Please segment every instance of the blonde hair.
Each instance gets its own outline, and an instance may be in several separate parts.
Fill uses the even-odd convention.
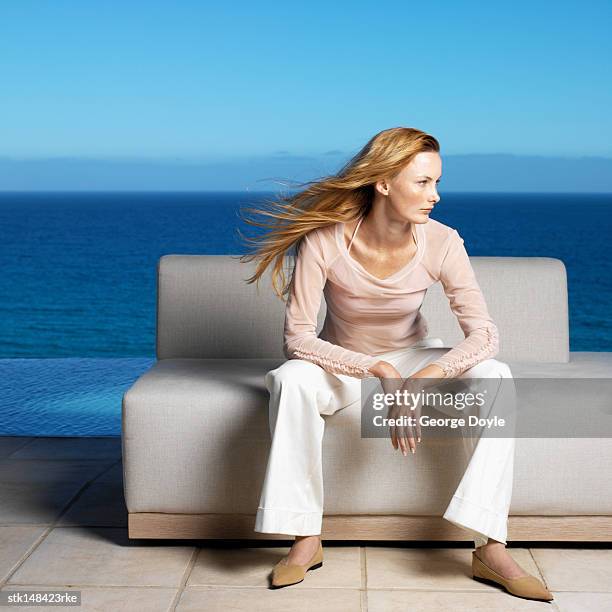
[[[271,220],[253,221],[243,216],[245,223],[268,229],[267,234],[254,238],[245,237],[246,242],[256,246],[256,251],[240,257],[242,263],[258,259],[255,274],[246,280],[247,284],[257,282],[272,263],[272,288],[281,300],[290,291],[291,279],[287,280],[283,268],[286,253],[293,245],[297,254],[304,236],[317,228],[340,222],[348,222],[368,213],[374,198],[374,186],[377,181],[394,177],[420,152],[440,152],[439,142],[432,136],[416,128],[398,127],[381,131],[369,140],[367,144],[334,175],[314,181],[298,184],[307,187],[296,194],[288,196],[279,196],[276,200],[268,201],[269,210],[249,208],[243,210],[272,218]]]

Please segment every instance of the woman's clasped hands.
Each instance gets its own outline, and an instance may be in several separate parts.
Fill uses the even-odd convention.
[[[408,447],[414,455],[416,451],[416,445],[421,442],[421,432],[420,421],[424,386],[430,388],[445,377],[444,371],[438,365],[429,364],[404,379],[391,363],[381,360],[370,368],[370,372],[379,378],[385,394],[398,394],[399,402],[393,402],[389,405],[388,418],[396,419],[393,425],[390,425],[390,433],[392,446],[396,450],[400,449],[406,457]]]
[[[404,379],[394,366],[386,362],[379,362],[378,375],[385,395],[390,401],[390,396],[394,396],[394,401],[387,402],[388,406],[387,418],[391,419],[389,428],[392,446],[396,450],[401,449],[402,455],[407,456],[408,449],[415,455],[417,443],[421,443],[421,430],[420,421],[422,404],[420,391],[422,387],[418,379],[408,377]]]

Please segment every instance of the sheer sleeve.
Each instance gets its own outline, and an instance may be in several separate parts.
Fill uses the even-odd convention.
[[[440,277],[444,291],[449,300],[451,309],[456,316],[465,337],[460,343],[432,363],[442,368],[446,377],[456,377],[483,360],[494,357],[499,352],[499,340],[498,329],[490,317],[484,297],[478,284],[462,239],[455,229],[449,238],[449,246],[441,266]]]
[[[335,374],[343,374],[359,378],[365,378],[373,375],[369,370],[380,358],[349,350],[319,338],[316,333],[317,322],[323,291],[327,278],[326,268],[319,239],[311,232],[302,239],[296,259],[285,315],[284,334],[284,352],[286,357],[308,360],[320,366],[328,372]]]

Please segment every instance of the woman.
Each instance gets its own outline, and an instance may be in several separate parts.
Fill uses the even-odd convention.
[[[288,555],[273,567],[272,587],[280,587],[301,582],[308,570],[322,566],[321,528],[323,508],[323,489],[321,459],[325,416],[360,400],[360,378],[378,377],[383,387],[399,379],[487,378],[512,379],[509,366],[493,358],[498,352],[498,333],[476,280],[460,235],[453,229],[428,217],[440,198],[436,188],[442,174],[439,141],[418,129],[400,127],[381,131],[336,175],[314,182],[296,195],[281,198],[266,214],[274,220],[269,224],[246,221],[269,229],[256,254],[244,257],[261,259],[250,282],[258,280],[273,261],[273,288],[281,298],[288,293],[284,331],[284,353],[289,360],[266,374],[265,383],[270,395],[271,448],[254,531],[295,535],[295,541]],[[495,581],[514,595],[551,601],[552,595],[537,578],[526,573],[506,551],[507,520],[512,488],[514,437],[508,438],[472,438],[465,444],[471,455],[468,467],[443,517],[473,533],[476,547],[472,557],[473,577]],[[427,325],[419,310],[428,287],[440,280],[466,338],[449,351],[440,340],[427,338]],[[414,453],[420,438],[392,426],[391,441],[394,449]],[[291,279],[286,283],[282,268],[285,254],[295,244],[297,255]],[[323,292],[328,306],[325,324],[317,338],[317,317]],[[497,395],[488,411],[512,400]]]

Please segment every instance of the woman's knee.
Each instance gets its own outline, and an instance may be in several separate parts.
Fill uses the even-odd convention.
[[[308,380],[324,371],[317,365],[307,360],[295,359],[289,359],[280,366],[268,372],[265,377],[265,385],[270,392],[274,386],[285,384],[302,383]]]
[[[503,378],[513,378],[512,372],[510,367],[506,362],[500,361],[496,359],[492,359],[495,363],[496,371],[499,376]]]
[[[513,378],[511,370],[508,364],[494,358],[489,358],[477,364],[471,369],[471,373],[477,377],[490,377]]]

